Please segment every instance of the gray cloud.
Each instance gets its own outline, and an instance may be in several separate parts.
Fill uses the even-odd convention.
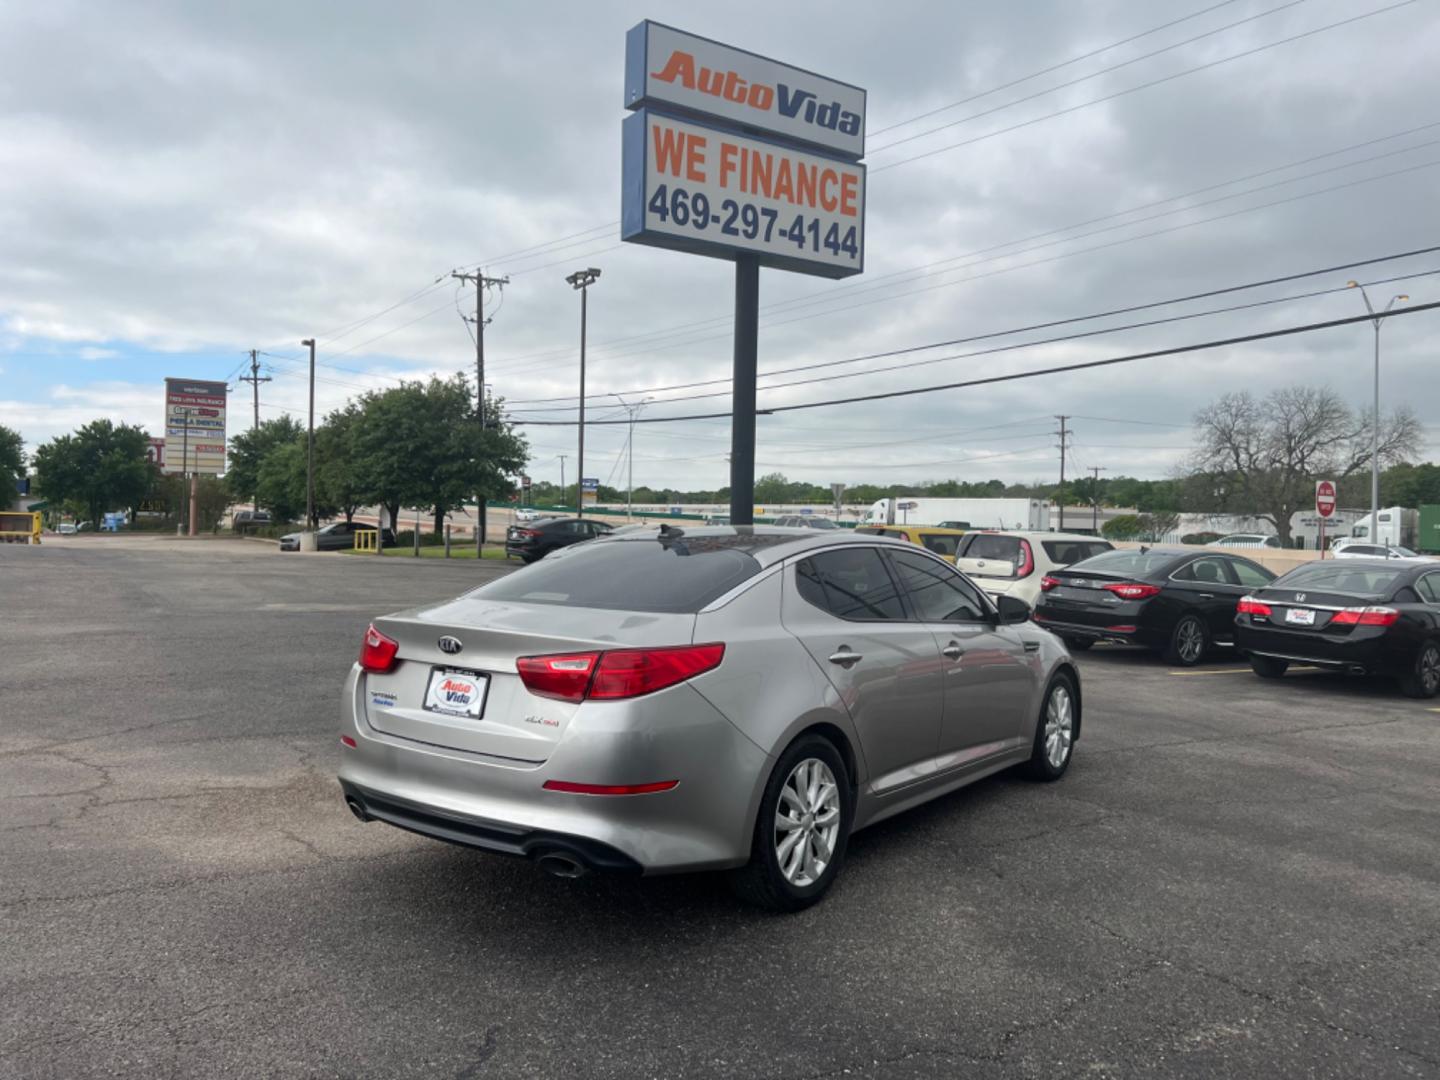
[[[1176,1],[1138,7],[1098,2],[1012,5],[759,5],[660,13],[639,5],[255,4],[11,5],[0,14],[0,324],[17,355],[50,341],[86,342],[115,408],[153,424],[129,390],[125,359],[100,355],[117,343],[169,352],[265,349],[295,357],[299,337],[359,320],[428,285],[448,267],[478,261],[513,278],[489,337],[495,391],[513,400],[574,393],[577,301],[561,278],[577,265],[605,268],[591,302],[591,388],[604,391],[720,377],[728,372],[731,283],[728,264],[618,244],[612,232],[523,257],[495,258],[618,218],[620,75],[624,30],[647,14],[867,86],[872,131],[1203,7]],[[1044,232],[1438,120],[1440,21],[1421,3],[871,176],[866,275],[841,285],[767,271],[762,303],[830,299],[766,312],[761,368],[783,367],[1080,314],[1437,242],[1436,169],[1416,171],[1131,242],[1127,238],[1440,158],[1440,145],[1025,254],[978,256],[945,273],[907,282],[881,276]],[[761,419],[758,461],[813,480],[1052,475],[1049,421],[986,432],[974,428],[1057,412],[1184,425],[1196,407],[1227,390],[1319,381],[1366,401],[1370,331],[1360,328],[1099,372]],[[1013,371],[1358,312],[1358,298],[1343,296],[762,395],[762,403],[794,402]],[[322,346],[321,408],[404,373],[469,369],[471,348],[446,285]],[[1336,0],[1312,0],[1179,50],[869,158],[872,169],[1359,13]],[[715,485],[724,481],[725,423],[648,428],[637,434],[636,481]],[[1077,420],[1078,457],[1116,472],[1163,475],[1177,460],[1186,430]],[[872,147],[1276,6],[1236,3],[1082,64],[872,140]],[[1387,403],[1435,399],[1434,320],[1420,315],[1386,329]],[[1138,214],[1143,216],[1440,137],[1440,128]],[[537,475],[554,475],[574,428],[532,429]],[[305,387],[292,360],[275,360],[270,407],[303,409]],[[624,430],[596,428],[591,451],[610,468]],[[649,340],[617,340],[702,320],[714,322]],[[1434,277],[1408,284],[1417,300],[1440,296]],[[717,411],[718,399],[650,409]],[[74,398],[53,402],[59,424],[78,407]],[[1395,272],[1440,267],[1434,256],[1407,262]]]

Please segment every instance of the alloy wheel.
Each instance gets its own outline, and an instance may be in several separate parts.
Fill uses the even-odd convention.
[[[1070,753],[1073,739],[1073,704],[1068,689],[1063,685],[1057,684],[1052,690],[1046,708],[1044,742],[1047,761],[1052,768],[1059,769],[1064,765]]]
[[[774,822],[774,840],[777,862],[784,877],[791,885],[802,888],[813,884],[821,878],[832,859],[839,836],[841,820],[841,804],[839,786],[829,766],[818,758],[805,758],[796,765],[781,788]]]
[[[1202,654],[1204,646],[1204,632],[1199,622],[1192,618],[1188,618],[1181,623],[1177,633],[1177,653],[1184,662],[1188,664],[1197,662]]]
[[[1440,687],[1440,648],[1431,643],[1422,651],[1419,661],[1419,676],[1421,684],[1427,694],[1434,694]]]

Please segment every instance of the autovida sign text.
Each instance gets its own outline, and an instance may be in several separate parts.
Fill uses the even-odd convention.
[[[627,35],[626,104],[634,111],[623,124],[622,240],[723,258],[752,254],[765,266],[835,278],[851,276],[864,270],[865,166],[858,161],[864,151],[865,90],[647,20]]]

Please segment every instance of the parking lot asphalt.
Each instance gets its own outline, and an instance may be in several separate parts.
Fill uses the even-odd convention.
[[[1054,786],[1002,775],[856,835],[842,880],[821,906],[777,918],[738,905],[716,877],[554,880],[525,863],[475,853],[351,818],[336,788],[338,689],[370,615],[452,595],[505,569],[477,563],[276,554],[271,545],[84,537],[0,548],[0,1076],[667,1077],[1372,1077],[1440,1075],[1440,701],[1410,702],[1388,687],[1305,671],[1263,683],[1230,656],[1182,674],[1143,654],[1101,647],[1079,656],[1087,710],[1071,772]]]

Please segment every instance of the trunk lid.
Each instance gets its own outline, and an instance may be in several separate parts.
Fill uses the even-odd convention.
[[[582,705],[530,694],[517,673],[517,657],[623,648],[691,644],[696,615],[628,612],[463,597],[438,605],[375,619],[376,629],[400,643],[396,665],[386,674],[364,674],[361,703],[370,726],[384,733],[440,747],[530,763],[545,762]],[[449,708],[445,682],[455,672],[455,685],[473,684],[480,700],[479,716],[468,715],[463,704]],[[458,651],[445,652],[439,643],[446,637],[459,643]]]

